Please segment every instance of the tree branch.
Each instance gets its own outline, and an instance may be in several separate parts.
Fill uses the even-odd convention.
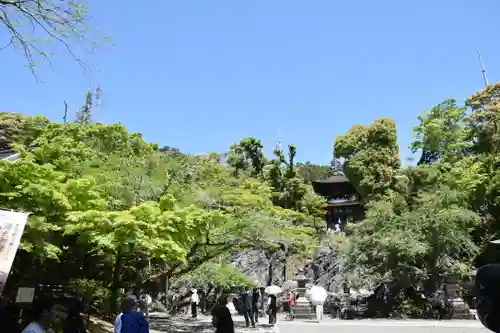
[[[70,0],[63,1],[49,0],[0,0],[0,23],[4,25],[10,35],[11,39],[7,46],[1,48],[0,51],[12,46],[13,47],[20,46],[28,62],[27,66],[35,77],[35,55],[40,56],[53,68],[52,64],[49,58],[50,52],[44,51],[38,46],[39,42],[31,41],[20,31],[24,27],[31,28],[30,36],[37,36],[37,31],[41,33],[64,47],[64,48],[71,56],[85,71],[88,67],[81,58],[77,56],[70,45],[70,40],[73,39],[79,44],[83,41],[87,41],[85,25],[88,19],[86,6],[82,3],[77,2]],[[95,48],[95,43],[92,43],[92,52]]]

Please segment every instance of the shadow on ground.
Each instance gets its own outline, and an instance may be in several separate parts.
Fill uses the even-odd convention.
[[[113,324],[110,323],[105,321],[100,318],[95,317],[91,317],[89,318],[88,327],[87,326],[88,330],[90,333],[110,333],[114,332]]]
[[[214,328],[210,322],[197,319],[176,317],[172,317],[170,318],[155,318],[150,321],[150,329],[164,332],[175,333],[193,332],[202,333],[214,332]],[[271,326],[266,324],[258,324],[257,328],[246,328],[244,322],[235,321],[235,332],[271,332]]]

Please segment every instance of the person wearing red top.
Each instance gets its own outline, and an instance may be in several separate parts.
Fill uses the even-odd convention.
[[[294,320],[295,318],[295,313],[294,309],[295,303],[295,292],[293,291],[291,291],[289,297],[289,308],[290,320]]]

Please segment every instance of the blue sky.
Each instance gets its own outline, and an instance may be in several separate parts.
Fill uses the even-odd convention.
[[[460,100],[483,87],[476,51],[481,50],[491,83],[500,78],[500,46],[498,42],[500,6],[499,0],[346,1],[318,0],[228,1],[152,1],[139,6],[127,6],[122,2],[89,0],[94,26],[113,38],[114,46],[107,45],[88,58],[95,70],[86,76],[68,55],[53,57],[54,71],[42,65],[37,72],[44,83],[37,83],[25,67],[22,55],[9,50],[0,52],[1,93],[0,110],[44,115],[54,120],[60,120],[64,110],[63,101],[67,100],[72,114],[82,104],[84,94],[89,85],[100,85],[103,91],[103,107],[94,114],[95,118],[106,123],[121,122],[132,131],[142,132],[147,140],[176,147],[191,153],[225,151],[231,143],[249,135],[262,139],[269,153],[280,137],[284,144],[297,144],[299,160],[327,163],[331,160],[333,139],[357,123],[368,124],[380,116],[392,117],[397,121],[402,157],[409,157],[408,147],[417,115],[448,97]],[[6,33],[0,30],[0,42]]]

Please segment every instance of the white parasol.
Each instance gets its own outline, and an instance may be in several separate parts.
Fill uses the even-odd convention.
[[[316,304],[322,304],[326,301],[328,294],[326,290],[322,287],[318,286],[313,286],[307,293],[311,303]]]
[[[362,298],[366,298],[372,295],[372,292],[368,291],[370,290],[365,289],[361,289],[359,290],[359,294]]]
[[[227,303],[226,306],[231,314],[232,315],[236,315],[238,313],[235,307],[233,302],[231,301]]]
[[[282,291],[282,290],[279,286],[273,285],[266,287],[265,292],[267,294],[273,295],[277,295],[281,293]]]

